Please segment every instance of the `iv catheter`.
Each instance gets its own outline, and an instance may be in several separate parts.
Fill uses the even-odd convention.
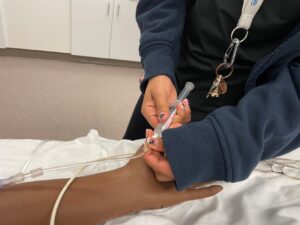
[[[178,104],[185,99],[194,88],[194,84],[191,82],[186,82],[184,89],[181,92],[175,102],[171,105],[170,110],[170,114],[168,118],[165,122],[160,122],[154,130],[154,133],[153,138],[157,138],[162,137],[162,132],[169,127],[174,118],[174,117],[176,113],[176,108]]]

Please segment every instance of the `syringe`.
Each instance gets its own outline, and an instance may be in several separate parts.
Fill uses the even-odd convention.
[[[168,128],[173,120],[176,113],[176,108],[179,103],[185,99],[194,88],[194,84],[191,82],[186,82],[184,89],[182,90],[177,99],[171,106],[170,109],[170,114],[167,120],[164,122],[159,123],[154,130],[154,135],[151,137],[155,138],[159,138],[162,137],[162,133],[164,130]]]

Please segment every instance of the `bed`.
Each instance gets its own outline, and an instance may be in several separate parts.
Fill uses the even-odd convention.
[[[296,225],[300,224],[300,180],[292,178],[282,173],[270,172],[261,172],[265,167],[265,163],[261,163],[257,166],[259,170],[255,170],[248,179],[242,182],[234,183],[221,183],[224,188],[223,192],[214,197],[206,199],[187,202],[171,207],[165,209],[144,211],[117,218],[105,223],[107,225],[138,225],[142,224],[171,225],[218,225],[222,224],[239,225],[245,224],[264,225],[268,224],[277,225]],[[127,153],[133,153],[143,144],[143,140],[132,141],[124,140],[118,141],[105,138],[100,136],[97,130],[91,130],[86,136],[77,138],[71,141],[61,141],[51,140],[45,143],[36,153],[29,164],[28,169],[38,168],[42,165],[44,168],[55,166],[87,161],[116,154]],[[26,160],[36,146],[40,144],[42,140],[22,139],[0,139],[0,178],[4,178],[17,173],[21,170]],[[86,175],[114,169],[124,165],[127,162],[118,162],[109,164],[101,164],[89,166],[81,175]],[[71,177],[76,171],[76,169],[69,169],[48,173],[34,180],[41,180]],[[286,159],[296,159],[300,160],[300,148],[282,157]]]

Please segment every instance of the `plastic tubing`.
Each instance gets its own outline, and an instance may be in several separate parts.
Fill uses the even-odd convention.
[[[9,185],[13,185],[18,183],[23,182],[30,177],[33,178],[43,175],[44,173],[67,169],[80,167],[83,166],[87,166],[95,164],[104,163],[109,163],[122,161],[127,160],[135,159],[143,156],[144,152],[141,152],[141,153],[137,155],[127,154],[122,154],[109,157],[105,158],[100,158],[96,160],[85,162],[54,167],[46,168],[37,168],[33,169],[26,173],[21,172],[14,175],[8,178],[2,179],[0,181],[0,188]]]
[[[48,142],[51,140],[46,139],[44,140],[43,140],[36,146],[27,159],[22,168],[21,172],[24,173],[25,173],[25,171],[27,168],[30,162],[33,158],[34,156],[40,149],[41,148]]]

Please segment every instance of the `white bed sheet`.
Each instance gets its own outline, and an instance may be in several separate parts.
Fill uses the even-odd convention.
[[[292,179],[284,175],[273,173],[265,173],[254,171],[249,178],[245,181],[237,183],[222,183],[224,190],[218,195],[214,197],[206,199],[187,202],[168,208],[157,210],[145,211],[126,216],[121,217],[107,222],[106,225],[154,225],[221,225],[245,225],[264,225],[268,224],[273,225],[300,225],[300,180]],[[100,137],[96,130],[91,130],[87,136],[78,138],[73,141],[64,142],[60,141],[51,141],[45,144],[35,156],[27,169],[31,169],[42,166],[45,168],[53,166],[68,164],[76,162],[81,162],[111,155],[123,153],[134,153],[143,142],[143,140],[135,141],[128,141],[124,140],[120,141],[112,140]],[[20,171],[25,161],[32,151],[40,142],[40,140],[24,140],[0,139],[0,178],[4,178],[12,175]],[[106,164],[88,167],[82,175],[90,174],[116,168],[125,164],[126,162],[118,163]],[[67,171],[59,171],[46,174],[38,180],[70,177],[77,169],[72,169]],[[283,157],[287,158],[300,159],[300,148]]]

